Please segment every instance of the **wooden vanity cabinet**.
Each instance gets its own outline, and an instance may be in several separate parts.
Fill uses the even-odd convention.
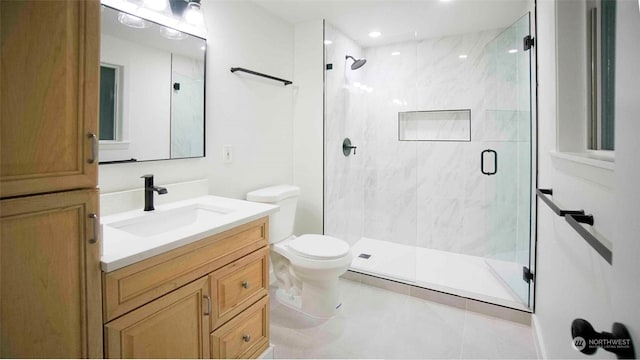
[[[111,272],[103,273],[103,297],[105,325],[105,357],[110,358],[204,358],[257,357],[269,346],[268,323],[269,298],[268,293],[268,264],[269,258],[268,235],[268,218],[265,217]]]

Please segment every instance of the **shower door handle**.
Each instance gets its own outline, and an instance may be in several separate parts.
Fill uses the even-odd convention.
[[[498,167],[498,157],[497,152],[491,149],[487,149],[481,152],[481,170],[482,174],[490,176],[490,175],[494,175],[497,173]],[[485,154],[487,153],[493,153],[494,163],[494,167],[492,172],[488,172],[484,170],[485,166],[484,167]]]

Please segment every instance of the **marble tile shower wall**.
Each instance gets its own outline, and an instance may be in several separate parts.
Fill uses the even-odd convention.
[[[362,189],[364,188],[362,161],[365,122],[367,115],[363,98],[366,92],[361,86],[364,82],[362,69],[355,71],[350,70],[351,60],[346,61],[345,56],[350,55],[360,59],[364,54],[363,50],[353,41],[328,24],[325,24],[325,39],[333,42],[325,47],[325,63],[333,66],[332,70],[325,71],[325,153],[324,160],[325,164],[324,230],[325,234],[335,236],[343,239],[352,245],[362,237],[363,207]],[[358,147],[355,155],[345,157],[342,152],[342,144],[345,137],[349,137],[353,145]]]
[[[492,132],[486,123],[486,86],[489,59],[484,47],[497,36],[498,30],[479,33],[445,37],[367,49],[368,62],[365,77],[375,90],[367,99],[369,114],[365,127],[365,141],[364,236],[377,239],[430,248],[474,255],[485,255],[487,248],[486,234],[487,206],[484,177],[479,170],[479,154],[484,148],[484,142]],[[397,113],[401,111],[434,110],[448,110],[453,109],[471,109],[471,142],[438,142],[432,141],[400,142],[397,137]]]
[[[500,55],[505,44],[497,45],[502,29],[368,48],[363,51],[367,64],[358,71],[340,69],[328,71],[326,80],[325,153],[325,233],[345,237],[351,243],[360,236],[399,243],[465,254],[515,260],[513,251],[518,225],[516,171],[518,164],[518,111],[513,111],[518,97],[513,77],[504,66],[514,66]],[[398,111],[471,109],[471,142],[398,141]],[[500,167],[508,167],[509,171],[498,172],[499,176],[488,177],[480,173],[480,152],[488,147],[500,153]],[[345,158],[335,143],[348,135],[358,147],[358,156]],[[344,55],[334,39],[333,45],[326,47],[328,55],[335,51],[336,59]],[[355,81],[365,85],[365,90],[353,86]],[[361,226],[361,234],[351,226]],[[351,224],[357,217],[357,210],[362,218]],[[328,27],[327,34],[336,31]],[[338,75],[345,81],[335,81]]]

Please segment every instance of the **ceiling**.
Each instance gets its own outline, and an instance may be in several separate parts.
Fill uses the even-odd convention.
[[[376,46],[417,39],[431,38],[507,27],[525,14],[532,5],[533,0],[425,0],[419,1],[389,0],[384,1],[376,0],[327,0],[323,1],[311,0],[252,0],[257,4],[275,15],[292,24],[319,19],[323,19],[357,42],[362,47]],[[383,34],[375,39],[368,36],[370,31],[379,31]]]

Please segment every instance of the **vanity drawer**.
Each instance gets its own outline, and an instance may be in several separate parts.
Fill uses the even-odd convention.
[[[269,346],[269,328],[268,324],[269,310],[269,296],[266,296],[239,315],[212,333],[210,337],[211,351],[212,358],[252,358],[260,355]]]
[[[211,317],[211,329],[215,329],[254,303],[259,299],[268,294],[269,248],[265,247],[230,264],[210,274],[209,278],[210,286],[213,302],[213,307]]]
[[[104,317],[105,322],[116,318],[196,279],[206,275],[239,258],[268,245],[268,217],[254,221],[153,257],[103,275]]]

